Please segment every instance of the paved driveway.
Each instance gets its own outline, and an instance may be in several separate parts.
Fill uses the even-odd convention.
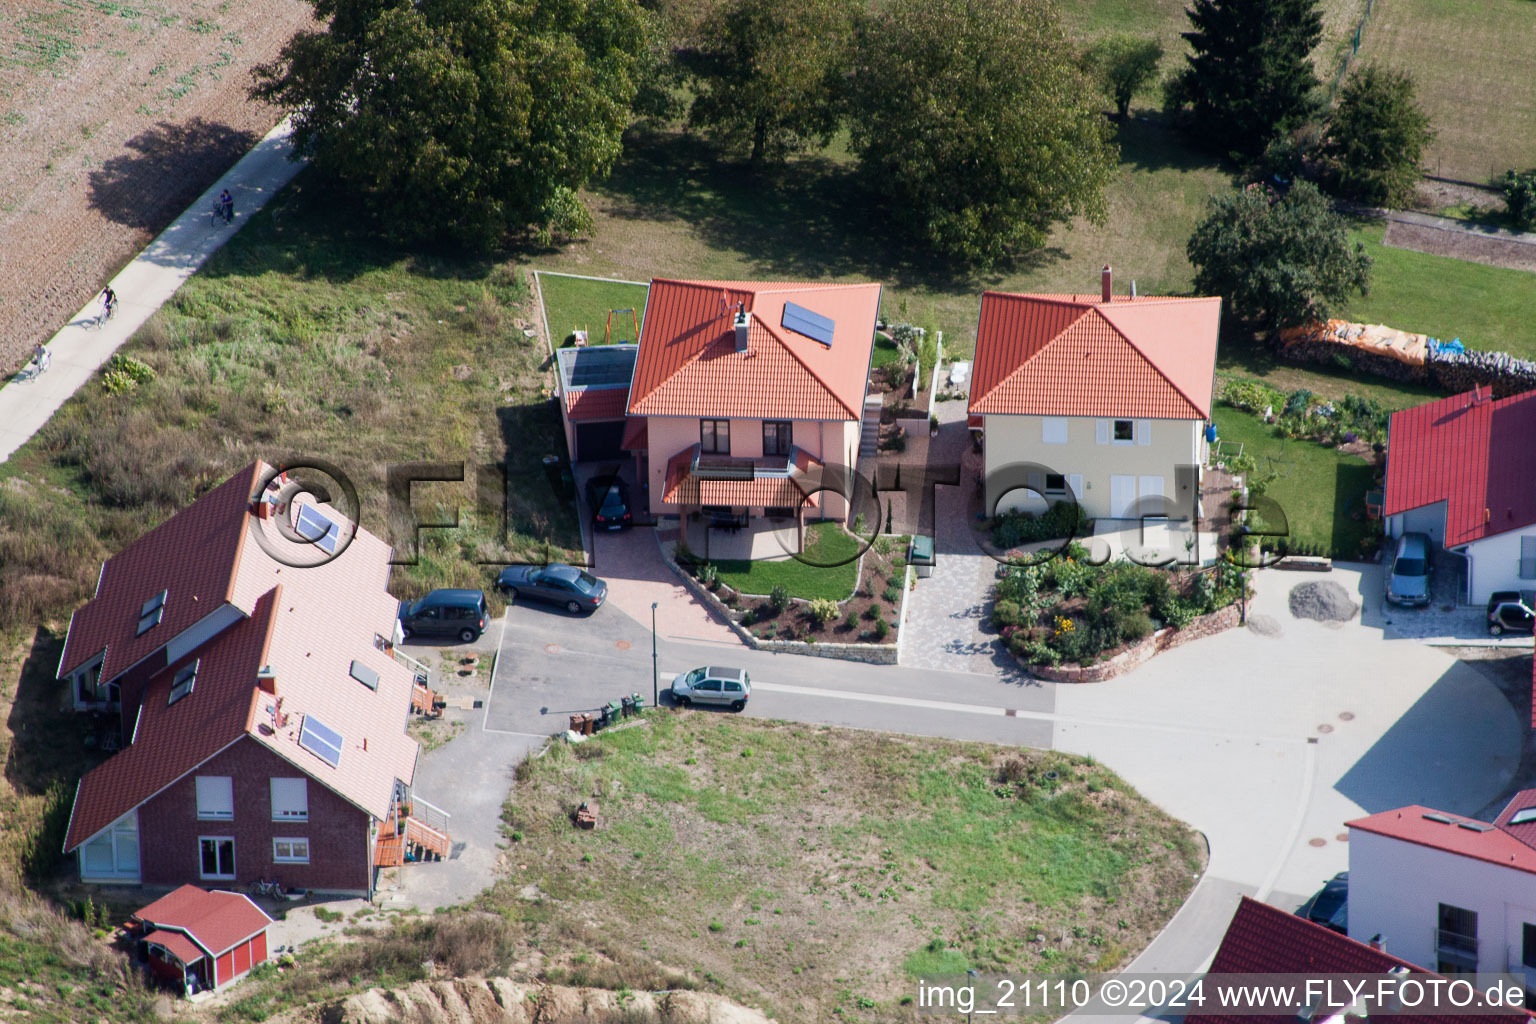
[[[617,610],[636,622],[645,624],[648,638],[652,602],[658,603],[657,624],[660,635],[672,639],[726,644],[733,647],[741,647],[740,639],[687,589],[662,557],[655,528],[638,527],[626,531],[598,533],[595,538],[595,572],[609,583],[609,596],[603,611]]]

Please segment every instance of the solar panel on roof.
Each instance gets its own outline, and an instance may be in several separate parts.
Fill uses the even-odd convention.
[[[311,715],[305,715],[299,740],[301,747],[315,754],[332,766],[338,766],[342,748],[342,736]]]
[[[632,376],[635,359],[635,349],[631,346],[607,346],[605,347],[561,350],[562,366],[567,386],[573,389],[616,386],[629,383]]]
[[[300,507],[295,529],[305,539],[315,542],[326,553],[334,554],[339,537],[339,526],[310,505],[304,505]]]
[[[784,308],[781,322],[783,327],[816,341],[828,347],[832,344],[835,321],[794,303],[786,302]]]

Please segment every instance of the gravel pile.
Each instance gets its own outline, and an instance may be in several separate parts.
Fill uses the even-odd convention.
[[[1326,623],[1341,623],[1352,619],[1361,609],[1353,602],[1344,587],[1334,581],[1324,580],[1298,584],[1289,593],[1289,606],[1291,613],[1298,618],[1311,619]]]
[[[1271,616],[1263,615],[1250,615],[1247,619],[1247,626],[1250,631],[1259,635],[1273,638],[1281,635],[1282,629],[1280,622]]]

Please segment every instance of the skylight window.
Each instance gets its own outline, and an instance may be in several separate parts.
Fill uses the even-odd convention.
[[[167,705],[172,705],[192,692],[200,662],[200,658],[189,665],[185,666],[175,674]]]
[[[1422,814],[1422,817],[1425,819],[1445,824],[1453,824],[1455,820],[1449,816],[1436,812]]]
[[[1487,832],[1493,830],[1494,826],[1481,822],[1469,820],[1458,821],[1459,827],[1469,830],[1479,832]]]
[[[145,602],[141,609],[136,635],[141,635],[161,621],[163,617],[164,607],[168,592],[163,590],[155,596]]]
[[[352,660],[350,670],[351,676],[372,690],[378,690],[380,674],[358,661]]]
[[[783,327],[816,341],[825,346],[830,347],[833,341],[835,322],[831,319],[794,303],[785,302],[781,322]]]
[[[314,754],[334,767],[339,766],[343,740],[341,734],[330,728],[311,715],[305,715],[299,740],[300,746]]]
[[[1536,806],[1521,808],[1513,814],[1509,821],[1509,825],[1518,825],[1536,822]]]
[[[313,542],[328,554],[334,554],[336,549],[339,537],[339,526],[311,505],[302,505],[299,509],[295,529],[305,539]]]

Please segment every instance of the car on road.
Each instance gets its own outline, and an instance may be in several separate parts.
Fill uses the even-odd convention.
[[[750,698],[750,677],[744,669],[716,666],[705,666],[675,676],[671,689],[674,701],[682,707],[687,707],[693,704],[715,704],[727,706],[734,711],[742,711]]]
[[[1507,633],[1518,634],[1530,634],[1536,631],[1536,591],[1498,591],[1491,595],[1487,605],[1487,627],[1490,635],[1499,636]]]
[[[1429,537],[1422,533],[1409,532],[1399,537],[1396,544],[1392,565],[1387,577],[1386,598],[1391,603],[1403,606],[1421,606],[1430,604],[1430,584],[1431,570]]]
[[[414,637],[454,637],[463,642],[473,642],[481,636],[488,622],[488,610],[484,593],[478,590],[460,589],[438,589],[413,602],[408,600],[400,602],[398,614],[402,637],[408,639]]]
[[[591,613],[603,604],[607,591],[606,582],[578,568],[562,564],[553,564],[545,566],[509,566],[501,571],[495,584],[499,592],[512,601],[523,599],[542,601],[562,606],[570,613]]]
[[[1339,873],[1327,882],[1322,890],[1314,896],[1305,909],[1307,919],[1341,933],[1347,934],[1347,921],[1348,871]]]
[[[621,478],[606,476],[589,480],[587,486],[587,500],[589,508],[593,510],[594,527],[602,529],[618,530],[630,527],[633,520],[628,487]]]

